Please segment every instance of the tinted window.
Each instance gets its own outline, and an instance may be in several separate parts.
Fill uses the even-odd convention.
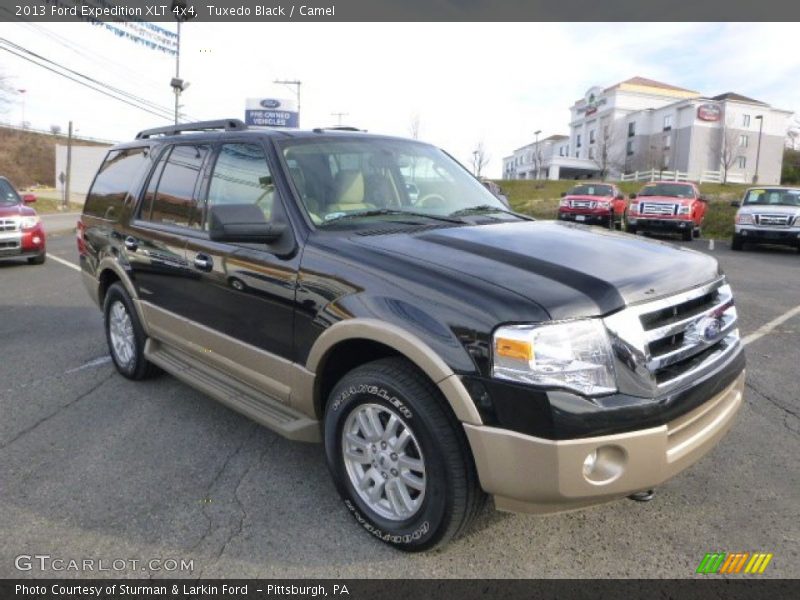
[[[140,218],[149,220],[152,212],[152,206],[156,193],[156,189],[158,185],[164,165],[171,151],[167,150],[162,152],[157,164],[153,170],[147,185],[139,214]]]
[[[263,211],[267,220],[271,220],[273,204],[275,197],[275,185],[268,166],[263,148],[256,144],[235,143],[222,145],[216,161],[208,192],[208,207],[223,204],[255,204]]]
[[[153,222],[186,227],[199,227],[201,214],[196,208],[195,192],[201,170],[210,147],[206,145],[187,145],[175,145],[169,154],[158,181],[149,218]],[[148,218],[144,212],[140,216]]]
[[[640,196],[662,196],[682,198],[691,198],[695,197],[694,187],[684,184],[662,183],[645,186],[639,193]]]
[[[87,214],[107,219],[118,219],[120,215],[122,206],[131,188],[136,182],[137,177],[146,163],[147,148],[133,148],[110,152],[101,166],[86,200],[84,211]]]
[[[6,180],[0,179],[0,205],[13,205],[18,204],[20,200],[15,190]]]

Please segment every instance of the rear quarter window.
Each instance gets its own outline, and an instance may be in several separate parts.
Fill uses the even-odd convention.
[[[96,176],[85,203],[84,214],[109,220],[118,220],[121,214],[121,210],[128,195],[132,190],[132,186],[136,184],[147,162],[148,147],[113,150],[107,155]]]

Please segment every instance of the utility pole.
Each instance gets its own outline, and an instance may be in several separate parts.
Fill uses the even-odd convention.
[[[180,78],[180,62],[181,40],[181,23],[195,17],[195,13],[186,13],[187,5],[187,0],[172,0],[171,9],[176,20],[177,25],[176,54],[176,63],[175,74],[170,83],[175,95],[174,122],[177,125],[179,121],[180,97],[181,93],[189,87],[189,83]]]
[[[22,95],[22,114],[21,127],[23,130],[26,129],[25,112],[25,102],[26,96],[25,96],[27,89],[19,89],[16,91]]]
[[[294,86],[294,91],[296,96],[297,104],[298,122],[297,126],[300,127],[301,96],[301,89],[302,81],[298,80],[282,80],[276,79],[272,83],[288,86]]]
[[[176,59],[176,63],[175,80],[182,83],[180,79],[180,51],[181,21],[178,19],[177,24]],[[173,85],[175,96],[174,118],[174,122],[177,126],[179,119],[179,100],[182,89],[182,85],[176,86]]]
[[[753,182],[754,184],[758,183],[759,173],[760,152],[761,146],[763,126],[763,115],[759,115],[754,118],[759,121],[759,133],[757,147],[757,152],[755,169],[755,173],[753,177]]]
[[[338,121],[337,124],[338,126],[342,126],[342,118],[343,116],[347,116],[350,114],[346,112],[334,112],[330,115],[337,117]]]
[[[71,171],[71,163],[73,128],[73,122],[69,120],[68,132],[66,164],[65,187],[64,192],[63,209],[68,211],[69,205],[70,193]]]

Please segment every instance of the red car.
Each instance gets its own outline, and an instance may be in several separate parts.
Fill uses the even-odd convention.
[[[558,219],[591,224],[599,224],[610,228],[623,227],[627,210],[627,203],[619,189],[614,184],[586,182],[575,186],[562,195],[558,211]]]
[[[664,233],[679,233],[685,242],[700,236],[707,208],[707,202],[695,184],[686,182],[654,182],[644,186],[638,194],[632,194],[627,223],[629,232],[634,234],[638,231]]]
[[[41,220],[33,209],[27,205],[36,201],[36,196],[32,194],[19,195],[15,189],[6,178],[0,176],[0,259],[17,258],[26,258],[30,264],[41,264],[45,262],[46,254],[46,246],[45,233]]]

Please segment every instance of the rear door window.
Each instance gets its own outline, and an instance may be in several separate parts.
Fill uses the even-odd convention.
[[[202,214],[197,205],[197,191],[201,172],[211,147],[205,144],[183,144],[174,146],[164,154],[155,169],[148,185],[140,214],[140,218],[156,223],[181,227],[200,228],[202,220]]]
[[[107,155],[96,176],[85,203],[84,214],[110,220],[116,220],[120,218],[122,208],[128,195],[136,184],[147,162],[148,147],[139,147],[112,151]]]

